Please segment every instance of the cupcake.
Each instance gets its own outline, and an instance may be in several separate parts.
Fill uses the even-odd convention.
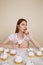
[[[9,53],[10,52],[9,48],[5,48],[4,51],[4,52]]]
[[[23,60],[21,56],[16,56],[14,61],[15,61],[16,64],[21,64]]]
[[[11,49],[10,51],[10,55],[14,56],[15,54],[16,56],[16,50],[15,49]]]
[[[0,55],[4,50],[4,48],[2,47],[0,47]]]
[[[27,61],[26,65],[34,65],[31,61]]]
[[[4,63],[1,65],[9,65],[9,63]]]
[[[29,53],[28,51],[28,56],[30,57],[34,57],[35,56],[34,52],[30,51]]]
[[[39,50],[43,52],[43,48],[39,48]]]
[[[7,61],[8,56],[9,55],[5,52],[1,54],[1,60],[5,61],[6,59]]]
[[[35,52],[36,56],[41,57],[42,56],[42,52],[38,50],[38,51]]]

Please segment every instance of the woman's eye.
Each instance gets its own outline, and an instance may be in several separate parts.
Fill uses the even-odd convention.
[[[28,25],[23,23],[20,25],[26,26]]]
[[[23,23],[22,25],[24,25]]]

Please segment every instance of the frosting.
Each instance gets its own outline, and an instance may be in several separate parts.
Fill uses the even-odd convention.
[[[16,50],[15,49],[11,49],[10,54],[16,54]]]
[[[4,63],[1,65],[10,65],[8,63]]]
[[[34,53],[30,51],[28,54],[30,56],[34,56]]]
[[[38,55],[42,55],[42,52],[40,51],[36,51],[37,56]]]
[[[4,52],[9,52],[10,51],[7,47],[6,49],[5,47]]]
[[[22,57],[20,56],[16,56],[15,61],[18,62],[22,62]]]
[[[25,64],[28,65],[35,65],[30,61],[29,61]]]
[[[40,48],[40,51],[43,51],[43,48]]]
[[[5,52],[1,54],[1,58],[3,58],[3,59],[8,57],[8,54]]]
[[[3,51],[5,49],[2,47],[0,47],[0,51]]]

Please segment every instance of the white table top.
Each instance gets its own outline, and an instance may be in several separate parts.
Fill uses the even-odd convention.
[[[17,50],[17,54],[15,55],[19,55],[22,56],[24,63],[28,62],[26,61],[30,61],[35,65],[43,65],[43,57],[39,57],[41,58],[37,57],[29,58],[27,54],[27,48],[17,48],[19,49],[15,49]],[[8,65],[26,65],[24,64],[15,64],[14,61],[15,56],[10,56],[9,54],[8,60],[4,61],[0,60],[0,65],[5,65],[3,64]],[[9,63],[7,64],[4,63]]]

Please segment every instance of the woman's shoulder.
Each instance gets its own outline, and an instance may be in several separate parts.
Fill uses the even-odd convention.
[[[8,36],[14,36],[18,33],[13,33]]]
[[[14,38],[15,38],[17,33],[13,33],[8,36],[8,37],[10,40],[14,40]]]

